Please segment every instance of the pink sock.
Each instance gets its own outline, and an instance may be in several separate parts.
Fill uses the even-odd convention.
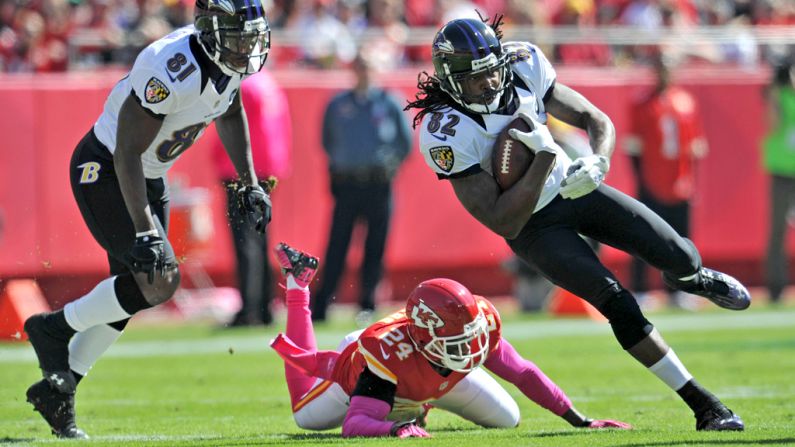
[[[315,352],[317,348],[311,317],[311,312],[309,308],[310,295],[308,289],[299,287],[295,288],[287,288],[286,293],[287,319],[286,326],[286,336],[298,346],[308,351]],[[317,378],[307,375],[285,362],[285,376],[293,408],[312,387]]]

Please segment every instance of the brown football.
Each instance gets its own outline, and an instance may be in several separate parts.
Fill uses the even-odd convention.
[[[508,133],[510,129],[515,128],[523,132],[528,132],[532,130],[532,126],[520,118],[516,118],[507,125],[498,135],[493,148],[492,155],[492,169],[493,175],[503,192],[513,186],[525,173],[529,167],[535,155],[519,141],[511,138]]]

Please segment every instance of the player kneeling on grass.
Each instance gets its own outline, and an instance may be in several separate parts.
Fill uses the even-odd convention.
[[[484,427],[505,428],[518,426],[520,417],[516,402],[480,365],[515,385],[530,399],[577,427],[631,429],[630,425],[620,421],[588,419],[575,409],[566,394],[533,363],[521,357],[501,335],[501,318],[491,303],[481,296],[472,295],[467,288],[453,280],[440,278],[423,282],[413,290],[408,299],[406,308],[344,338],[337,351],[317,351],[309,306],[310,298],[308,285],[318,267],[318,259],[281,243],[274,249],[286,279],[287,326],[286,334],[279,334],[270,344],[285,361],[285,373],[296,423],[303,429],[324,430],[342,426],[343,437],[364,436],[430,437],[423,427],[425,416],[431,407],[442,408]]]

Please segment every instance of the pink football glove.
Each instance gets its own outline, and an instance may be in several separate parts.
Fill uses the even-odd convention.
[[[593,429],[613,428],[620,429],[629,430],[633,427],[629,424],[624,422],[612,420],[592,420],[587,427]]]
[[[411,437],[429,438],[432,436],[422,428],[412,423],[400,426],[395,430],[394,435],[401,439]]]

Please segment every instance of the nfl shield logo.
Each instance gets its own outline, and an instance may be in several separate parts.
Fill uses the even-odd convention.
[[[432,159],[437,166],[442,170],[449,173],[452,169],[454,164],[454,154],[450,146],[440,146],[429,149],[430,154]]]
[[[147,103],[153,104],[158,103],[164,100],[169,96],[170,92],[163,82],[153,76],[147,83],[145,90],[145,99]]]

